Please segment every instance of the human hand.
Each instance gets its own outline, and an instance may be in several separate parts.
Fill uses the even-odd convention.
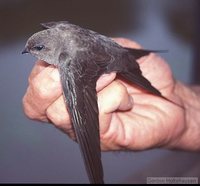
[[[110,73],[112,74],[102,76],[97,83],[97,87],[99,111],[100,132],[101,144],[102,150],[119,150],[123,149],[132,150],[140,150],[157,147],[161,147],[174,148],[178,146],[183,133],[185,129],[184,109],[181,108],[159,97],[147,93],[139,89],[135,86],[126,83],[122,80],[117,78],[115,73]],[[58,72],[56,68],[41,61],[38,61],[33,69],[29,79],[29,86],[23,99],[24,111],[29,118],[47,122],[48,121],[52,122],[56,127],[64,131],[73,139],[75,139],[75,137],[67,110],[64,101]],[[154,54],[149,55],[138,60],[143,74],[152,84],[155,87],[167,98],[181,105],[182,104],[179,97],[176,93],[176,82],[173,78],[170,68],[163,59]],[[136,48],[140,47],[136,43],[123,39],[116,39],[114,40],[123,46]]]

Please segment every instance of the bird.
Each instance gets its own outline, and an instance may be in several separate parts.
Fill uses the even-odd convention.
[[[39,59],[58,68],[65,102],[70,117],[77,141],[78,142],[90,183],[95,184],[104,184],[104,179],[103,166],[101,158],[101,153],[99,127],[99,113],[97,101],[96,84],[99,77],[104,74],[108,74],[115,71],[117,75],[130,83],[135,85],[153,95],[166,99],[151,83],[151,82],[144,77],[137,61],[140,57],[148,55],[152,52],[158,52],[153,50],[136,49],[123,47],[110,38],[106,36],[96,32],[65,21],[51,21],[53,22],[41,23],[43,30],[33,34],[27,41],[24,49],[22,53],[29,53]]]

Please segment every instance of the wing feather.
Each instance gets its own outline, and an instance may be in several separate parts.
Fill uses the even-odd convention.
[[[61,76],[61,80],[63,88],[63,92],[67,103],[67,107],[69,112],[74,129],[76,137],[80,147],[89,179],[91,183],[103,183],[103,169],[101,159],[100,139],[99,132],[99,128],[98,109],[96,92],[95,85],[91,84],[88,85],[88,83],[86,79],[82,77],[78,77],[77,71],[69,70],[63,67],[59,69]]]

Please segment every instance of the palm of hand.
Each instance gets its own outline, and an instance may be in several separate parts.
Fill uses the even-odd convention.
[[[122,80],[116,79],[116,81],[127,89],[127,93],[133,98],[134,102],[133,107],[127,110],[122,110],[114,108],[107,110],[103,122],[100,119],[102,148],[104,150],[115,150],[124,149],[141,150],[157,146],[164,146],[173,147],[178,140],[183,131],[184,115],[184,110],[176,105],[156,96],[150,94],[138,89],[138,88],[133,85],[129,85]],[[176,95],[174,91],[175,87],[175,83],[170,69],[166,63],[160,58],[154,54],[150,54],[149,56],[141,58],[139,62],[143,74],[152,84],[155,87],[167,98],[180,105],[181,105],[179,98]]]

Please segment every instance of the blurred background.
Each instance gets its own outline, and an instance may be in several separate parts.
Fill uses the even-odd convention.
[[[43,22],[65,20],[96,31],[111,37],[125,37],[134,40],[139,43],[145,48],[150,49],[166,49],[170,51],[162,55],[167,61],[171,67],[176,78],[185,83],[200,83],[199,75],[200,65],[199,53],[200,13],[200,1],[196,0],[117,0],[101,0],[97,1],[89,0],[80,1],[76,0],[0,0],[0,115],[0,183],[88,183],[87,177],[80,152],[77,144],[73,142],[65,135],[51,125],[29,120],[24,115],[21,101],[27,87],[29,74],[33,66],[36,59],[28,55],[20,55],[27,39],[35,32],[41,30],[39,23]],[[200,154],[192,152],[173,151],[157,149],[140,152],[110,152],[102,153],[102,158],[105,174],[105,183],[146,183],[146,177],[200,177]]]

